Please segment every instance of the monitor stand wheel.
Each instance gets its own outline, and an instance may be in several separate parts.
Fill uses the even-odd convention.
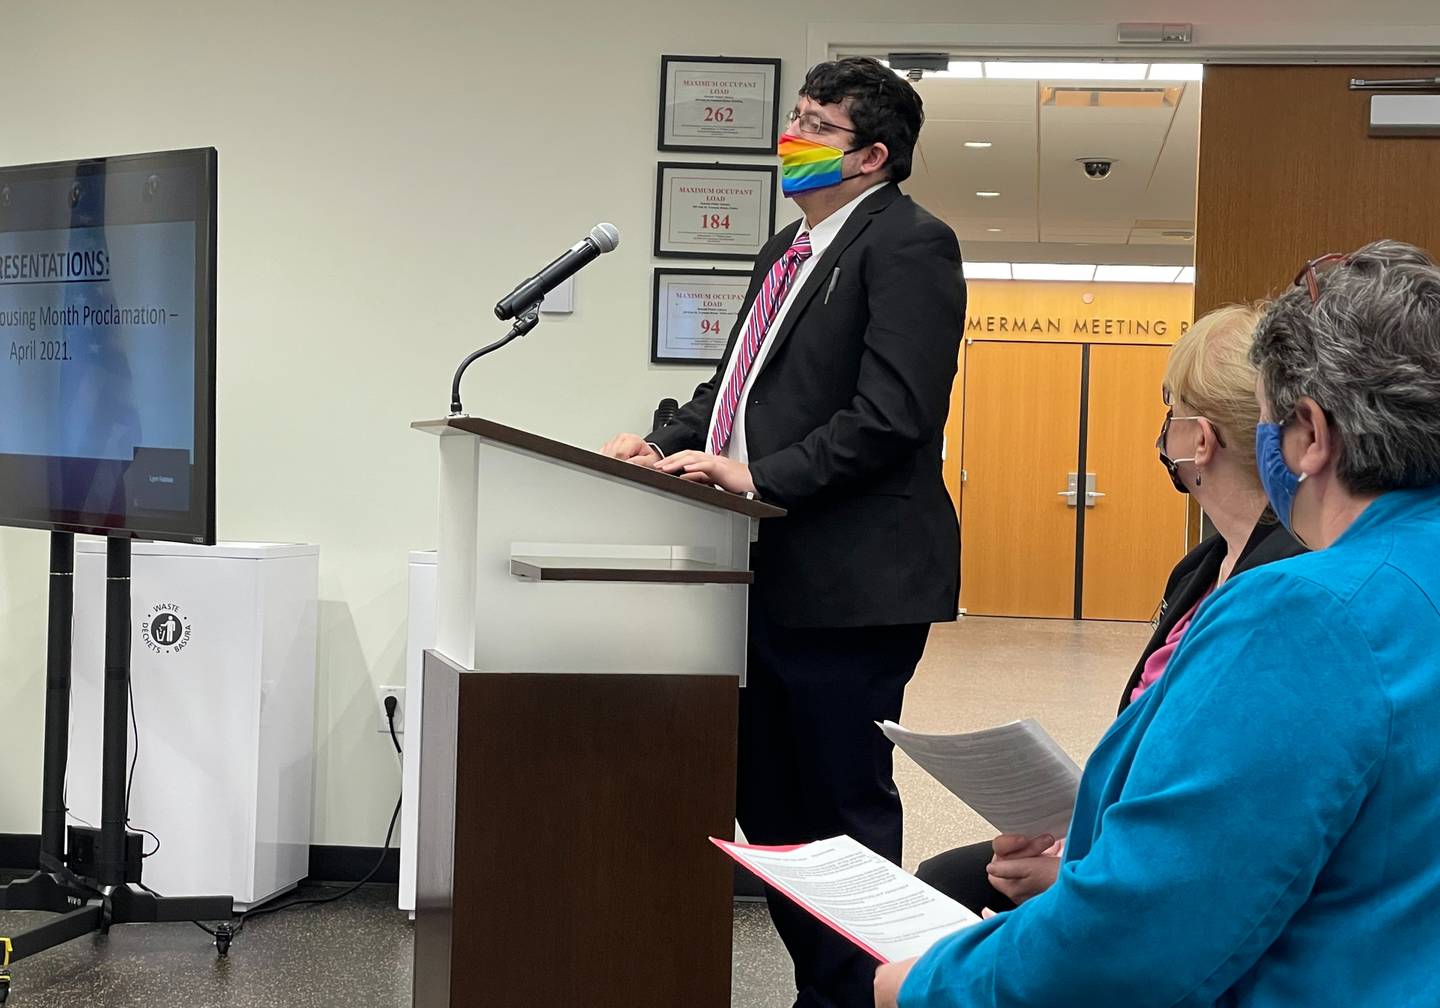
[[[228,953],[235,933],[231,925],[222,923],[217,926],[215,933],[215,945],[219,958],[228,958]]]

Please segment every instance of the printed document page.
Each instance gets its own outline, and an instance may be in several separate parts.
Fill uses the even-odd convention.
[[[937,940],[979,921],[972,912],[846,835],[794,847],[764,847],[711,839],[722,850],[808,912],[881,962],[899,961],[923,954]]]
[[[1002,833],[1015,833],[1033,836],[1048,833],[1058,838],[1065,837],[1073,811],[1081,772],[1078,766],[1036,721],[1029,719],[968,733],[949,735],[916,734],[888,721],[880,725],[886,736],[932,776]]]

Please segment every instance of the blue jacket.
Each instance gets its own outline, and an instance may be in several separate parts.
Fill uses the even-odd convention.
[[[1136,1008],[1213,1005],[1282,1008],[1440,1006],[1440,626],[1440,488],[1388,493],[1372,503],[1330,549],[1263,566],[1233,579],[1206,600],[1162,679],[1114,722],[1086,766],[1059,879],[1051,889],[1018,908],[941,941],[918,962],[901,991],[900,1008],[1090,1008]]]

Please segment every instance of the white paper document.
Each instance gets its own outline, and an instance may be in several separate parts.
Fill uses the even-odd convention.
[[[767,847],[741,844],[710,838],[719,848],[808,912],[884,964],[919,956],[938,940],[980,920],[974,913],[846,835],[793,847]]]
[[[927,735],[911,732],[890,721],[879,724],[887,737],[927,772],[1002,833],[1015,833],[1033,836],[1048,833],[1058,838],[1065,837],[1073,811],[1081,772],[1079,767],[1036,721],[1029,719],[972,732],[952,735]]]

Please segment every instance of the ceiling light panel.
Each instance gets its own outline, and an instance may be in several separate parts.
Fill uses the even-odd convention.
[[[1151,65],[1149,72],[1148,79],[1162,81],[1201,81],[1203,77],[1203,64],[1194,63],[1190,64],[1173,64],[1157,63]]]
[[[1014,263],[1012,267],[1013,278],[1017,280],[1047,280],[1088,282],[1093,279],[1096,267],[1088,264],[1056,264]]]
[[[1028,80],[1145,80],[1150,64],[1140,63],[1069,62],[1030,62],[992,61],[984,64],[985,77],[992,79]]]
[[[982,63],[975,61],[950,61],[946,70],[924,69],[919,80],[952,79],[978,79],[984,76]],[[896,68],[892,68],[893,72],[903,79],[911,80],[911,71]],[[886,60],[880,60],[883,65],[890,67],[890,62]]]
[[[934,75],[953,78],[976,79],[983,77],[983,67],[979,61],[950,61],[946,71],[940,72]]]
[[[1094,278],[1095,282],[1165,283],[1174,283],[1181,268],[1174,266],[1151,266],[1101,265],[1096,268]]]
[[[966,280],[993,279],[1012,280],[1012,265],[1007,262],[996,263],[990,262],[964,262],[963,271]]]
[[[1164,283],[1194,283],[1194,270],[1192,266],[1121,265],[1016,263],[998,262],[964,262],[966,280],[983,280],[1006,279],[1033,281]]]

